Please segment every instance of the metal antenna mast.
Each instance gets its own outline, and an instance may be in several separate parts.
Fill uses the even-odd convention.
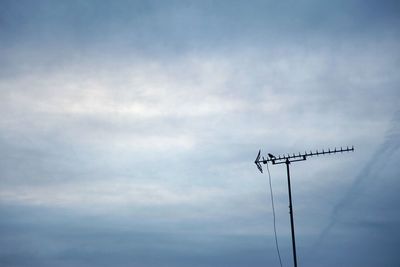
[[[291,189],[290,176],[290,172],[289,167],[290,163],[300,161],[305,161],[309,157],[322,155],[326,154],[330,154],[348,152],[354,151],[354,146],[350,147],[352,148],[347,147],[333,150],[329,149],[327,151],[321,150],[323,151],[308,152],[289,155],[289,154],[276,157],[268,152],[268,157],[266,160],[263,156],[261,160],[260,158],[261,150],[259,150],[257,157],[254,163],[255,163],[259,171],[263,174],[263,171],[261,163],[266,164],[270,161],[273,165],[282,164],[286,164],[287,174],[288,187],[289,205],[289,210],[291,226],[292,245],[293,253],[294,267],[297,267],[297,259],[296,252],[295,235],[294,224],[292,202]]]

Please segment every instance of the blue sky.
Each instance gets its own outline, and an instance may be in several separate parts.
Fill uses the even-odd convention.
[[[400,143],[399,76],[400,6],[397,1],[14,1],[0,1],[0,18],[0,193],[0,266],[278,266],[273,234],[272,216],[266,175],[260,175],[253,162],[258,150],[278,154],[339,146],[355,145],[355,153],[313,158],[291,167],[299,266],[395,266],[400,262],[398,253],[400,212],[398,208]],[[273,166],[271,170],[277,215],[277,228],[284,266],[292,265],[285,166]]]

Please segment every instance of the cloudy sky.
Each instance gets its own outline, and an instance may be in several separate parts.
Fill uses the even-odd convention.
[[[279,266],[274,240],[272,213],[267,175],[259,173],[253,162],[259,148],[264,155],[354,145],[356,152],[314,158],[292,165],[291,170],[299,266],[394,266],[400,264],[400,207],[400,171],[398,164],[400,157],[400,5],[398,1],[222,1],[85,1],[1,1],[0,8],[0,266],[66,266],[202,267]],[[278,237],[284,267],[292,264],[285,166],[270,166],[274,191]]]

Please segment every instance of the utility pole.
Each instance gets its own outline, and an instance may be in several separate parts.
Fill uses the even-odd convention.
[[[297,260],[295,238],[295,234],[293,214],[292,199],[291,191],[290,174],[290,169],[289,167],[291,163],[301,161],[305,161],[309,157],[322,155],[326,154],[330,154],[347,152],[354,151],[354,145],[350,148],[348,147],[343,149],[343,148],[331,150],[329,149],[326,151],[323,150],[319,152],[317,149],[315,152],[306,152],[302,154],[301,153],[289,155],[289,154],[276,157],[269,153],[266,160],[263,156],[261,160],[260,158],[261,150],[259,151],[256,159],[254,163],[255,163],[259,171],[263,174],[263,171],[261,163],[266,164],[270,161],[273,165],[282,164],[286,164],[287,174],[288,189],[289,205],[289,210],[291,226],[292,245],[293,255],[294,267],[297,267]]]

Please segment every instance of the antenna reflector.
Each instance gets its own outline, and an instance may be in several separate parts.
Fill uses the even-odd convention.
[[[262,167],[260,163],[260,156],[261,150],[259,150],[258,154],[254,163],[255,163],[258,169],[262,174],[263,172]]]

